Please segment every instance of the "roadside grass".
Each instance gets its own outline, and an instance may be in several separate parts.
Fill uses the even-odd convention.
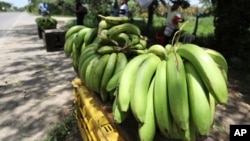
[[[56,126],[52,128],[49,133],[42,141],[66,141],[66,137],[69,136],[74,136],[76,134],[81,134],[79,133],[73,133],[77,131],[75,131],[77,127],[77,123],[73,110],[65,117],[65,119],[64,120],[55,125]]]

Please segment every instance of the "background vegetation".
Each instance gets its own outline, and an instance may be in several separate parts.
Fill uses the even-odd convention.
[[[181,11],[185,18],[191,22],[184,28],[184,32],[192,34],[194,29],[195,17],[198,12],[199,16],[198,30],[196,34],[196,38],[195,43],[204,46],[210,47],[219,51],[229,60],[235,57],[240,58],[243,62],[247,62],[249,65],[250,59],[249,55],[250,51],[250,47],[249,49],[250,41],[249,37],[250,33],[250,11],[248,10],[250,7],[250,3],[246,0],[199,0],[203,6],[201,7],[189,6],[187,3]],[[146,35],[150,38],[154,38],[154,36],[157,31],[165,26],[165,18],[167,14],[167,6],[171,0],[156,0],[151,4],[149,9],[142,9],[137,5],[136,0],[129,0],[128,3],[130,9],[133,14],[134,23],[138,25]],[[89,13],[86,17],[84,22],[86,25],[94,27],[97,26],[98,22],[97,14],[108,15],[114,1],[115,0],[83,0],[89,9]],[[51,15],[62,16],[74,16],[74,0],[48,0],[49,8]],[[29,4],[24,8],[28,11],[35,14],[38,14],[38,4],[43,0],[29,0]],[[154,21],[149,26],[150,20]],[[0,2],[0,5],[4,4]],[[185,0],[186,2],[189,0]]]

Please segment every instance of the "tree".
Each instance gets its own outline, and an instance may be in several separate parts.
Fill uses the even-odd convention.
[[[233,56],[237,56],[244,59],[248,58],[248,56],[250,52],[250,48],[249,46],[250,42],[249,38],[250,34],[249,28],[250,30],[250,12],[248,9],[250,8],[250,4],[248,0],[218,0],[214,2],[215,9],[214,14],[215,36],[217,47],[217,49],[223,53],[227,58],[231,58]]]
[[[5,10],[11,8],[12,5],[10,3],[6,2],[1,2],[0,0],[0,11],[7,11]]]

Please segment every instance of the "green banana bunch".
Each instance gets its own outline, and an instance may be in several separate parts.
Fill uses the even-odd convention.
[[[109,98],[108,91],[106,91],[106,87],[108,82],[112,76],[115,69],[115,65],[117,60],[117,53],[111,53],[109,59],[107,63],[101,79],[100,92],[101,97],[103,102],[106,102],[108,99]]]
[[[188,91],[189,101],[190,113],[191,121],[193,124],[195,129],[200,135],[207,136],[209,135],[211,126],[211,112],[209,100],[208,92],[198,72],[195,68],[190,62],[187,61],[186,60],[184,64],[185,68],[187,81]]]
[[[193,64],[196,69],[199,73],[206,87],[209,91],[214,97],[218,103],[226,103],[228,98],[227,95],[227,85],[225,80],[221,72],[212,58],[200,47],[196,45],[192,44],[184,44],[178,47],[177,54],[184,58]]]
[[[223,55],[219,52],[215,50],[207,48],[204,48],[204,49],[214,61],[216,63],[220,70],[226,82],[227,82],[228,76],[227,77],[228,69],[228,65],[226,60]]]
[[[108,30],[109,29],[106,29],[100,30],[98,27],[98,37],[102,39],[108,39],[108,34],[107,36]]]
[[[93,86],[93,90],[98,93],[100,93],[100,89],[101,85],[102,77],[104,73],[104,71],[108,62],[109,58],[110,58],[110,54],[104,54],[106,55],[102,55],[98,63],[97,64],[96,68],[94,69],[92,74],[94,78]]]
[[[186,80],[186,75],[183,62],[182,59],[179,54],[175,53],[171,53],[168,55],[167,66],[167,70],[166,74],[167,78],[167,85],[169,100],[169,104],[173,119],[181,130],[188,130],[189,128],[189,109],[188,94]]]
[[[123,112],[120,108],[117,101],[117,96],[116,96],[113,102],[112,108],[112,112],[114,117],[115,122],[119,124],[123,122],[128,116],[129,115],[129,111],[127,112]],[[114,93],[114,95],[117,95],[118,91],[117,93],[118,90],[116,89]]]
[[[64,45],[64,50],[66,57],[70,57],[73,51],[73,45],[75,41],[75,39],[77,35],[75,32],[74,34],[73,34],[70,36],[68,38],[65,42]]]
[[[203,46],[203,48],[212,58],[220,67],[226,71],[227,74],[228,72],[228,65],[226,60],[223,55],[219,52],[215,50],[208,48],[204,48]]]
[[[96,28],[91,28],[90,31],[88,31],[84,37],[84,41],[85,45],[86,46],[92,43],[97,35],[98,29]]]
[[[72,61],[74,65],[74,68],[78,68],[79,60],[81,54],[83,43],[84,45],[84,37],[87,33],[88,32],[90,31],[90,28],[84,28],[79,31],[80,32],[75,33],[76,37],[75,35],[74,43],[72,47]]]
[[[115,40],[118,44],[118,46],[125,47],[130,45],[131,43],[130,39],[128,35],[129,34],[127,34],[123,32],[120,33],[116,36],[112,38],[111,39]]]
[[[87,87],[92,90],[94,89],[94,85],[93,82],[95,81],[92,81],[96,78],[92,77],[95,75],[92,74],[94,69],[96,68],[100,58],[100,56],[99,56],[97,57],[96,57],[90,61],[86,68],[85,74],[84,81]]]
[[[103,19],[99,22],[98,27],[98,36],[101,32],[102,31],[109,28],[113,26],[113,25],[107,22],[107,21]]]
[[[75,43],[73,43],[72,48],[72,53],[71,57],[72,61],[72,65],[75,71],[77,71],[78,66],[79,62],[79,58],[77,50],[75,46]]]
[[[97,49],[97,53],[102,55],[107,54],[115,53],[119,51],[119,48],[115,46],[103,45],[105,46],[102,46]]]
[[[86,86],[87,85],[89,84],[86,84],[86,71],[88,66],[91,62],[92,61],[95,59],[100,57],[99,54],[98,54],[94,52],[95,53],[89,53],[91,54],[87,57],[85,57],[87,58],[80,63],[82,64],[79,64],[79,68],[81,68],[79,70],[80,78]]]
[[[126,18],[107,16],[101,16],[101,20],[98,28],[92,28],[84,26],[75,26],[69,29],[65,36],[66,41],[64,47],[66,56],[72,57],[72,63],[75,69],[77,69],[80,78],[85,86],[98,94],[103,102],[112,102],[112,109],[115,121],[120,124],[131,114],[138,123],[138,132],[140,140],[153,140],[157,128],[164,137],[174,139],[179,139],[187,141],[195,141],[196,134],[203,135],[209,135],[214,119],[216,104],[227,103],[227,88],[226,84],[227,80],[228,66],[224,57],[217,51],[207,48],[203,48],[193,44],[183,44],[178,42],[173,45],[168,44],[164,46],[155,43],[147,48],[147,39],[142,36],[139,28],[131,23],[128,23]]]
[[[172,123],[171,117],[171,113],[169,108],[169,104],[167,88],[167,79],[168,79],[166,75],[167,69],[167,61],[165,60],[163,60],[158,64],[155,75],[154,90],[154,107],[156,123],[160,131],[160,133],[166,137],[170,136],[169,135],[170,128]]]
[[[118,97],[117,101],[122,111],[125,112],[129,110],[130,101],[132,96],[132,94],[134,90],[135,85],[134,85],[139,67],[138,66],[142,64],[143,61],[149,57],[151,56],[147,54],[143,54],[135,57],[130,60],[124,69],[122,74],[120,78],[118,92],[117,97]]]
[[[155,136],[156,130],[155,117],[153,113],[154,113],[154,100],[153,102],[154,94],[154,86],[155,78],[152,78],[152,81],[150,83],[147,95],[146,96],[147,103],[145,113],[145,118],[144,123],[139,123],[139,127],[138,131],[139,133],[139,137],[141,141],[153,141]]]
[[[128,60],[125,54],[120,52],[121,53],[117,53],[117,60],[115,66],[115,67],[113,75],[107,84],[106,89],[109,93],[110,92],[115,89],[118,85],[118,83],[123,71],[126,66],[128,62]]]
[[[115,74],[121,71],[122,69],[123,71],[126,66],[129,60],[128,59],[125,53],[123,53],[119,52],[117,55],[117,59],[116,63],[115,67],[116,66],[114,71],[114,75]]]
[[[80,25],[77,25],[73,26],[66,31],[65,36],[65,40],[66,40],[73,34],[79,32],[79,30],[84,29],[82,28],[86,28],[86,26]]]
[[[137,75],[135,81],[133,82],[134,87],[132,91],[131,96],[130,102],[131,110],[134,116],[139,123],[144,123],[145,121],[145,117],[147,101],[147,95],[149,86],[152,79],[156,70],[158,63],[161,61],[159,57],[153,54],[149,54],[151,53],[145,55],[149,56],[139,67],[136,73],[137,73]]]
[[[55,29],[57,24],[57,20],[49,16],[44,16],[46,17],[37,17],[35,20],[35,21],[37,24],[37,25],[43,29]]]
[[[131,45],[135,45],[139,43],[141,38],[140,39],[140,35],[137,35],[132,33],[128,33],[129,38],[131,41]]]
[[[118,72],[113,75],[108,82],[106,87],[106,91],[110,92],[116,89],[118,85],[118,83],[123,72],[123,70],[122,70]]]
[[[84,43],[84,39],[86,38],[84,38],[88,32],[91,32],[91,28],[85,27],[87,28],[83,28],[77,32],[77,35],[75,41],[76,47],[79,51],[80,53],[82,45]]]
[[[161,58],[165,60],[167,60],[167,54],[164,47],[162,45],[158,44],[153,44],[155,45],[151,45],[147,51],[149,53],[153,53],[160,57]]]
[[[122,24],[116,25],[111,27],[110,29],[109,27],[107,34],[109,38],[113,38],[118,35],[118,34],[123,32],[126,33],[132,33],[136,35],[141,35],[141,31],[140,31],[139,27],[136,26],[136,25],[129,23],[124,23]]]
[[[97,57],[98,55],[95,50],[97,45],[96,43],[93,43],[90,45],[81,52],[81,54],[79,58],[78,68],[78,72],[82,81],[84,81],[85,77],[85,69],[87,66],[86,64],[92,59],[94,58],[92,57]]]

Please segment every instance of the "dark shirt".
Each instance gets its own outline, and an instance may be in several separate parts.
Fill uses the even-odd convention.
[[[112,8],[111,11],[111,15],[114,16],[119,16],[119,13],[120,9],[118,8]]]
[[[86,6],[85,8],[81,3],[77,3],[76,6],[76,12],[77,10],[76,15],[79,16],[83,16],[88,13],[87,12]],[[80,11],[78,10],[83,9]]]

